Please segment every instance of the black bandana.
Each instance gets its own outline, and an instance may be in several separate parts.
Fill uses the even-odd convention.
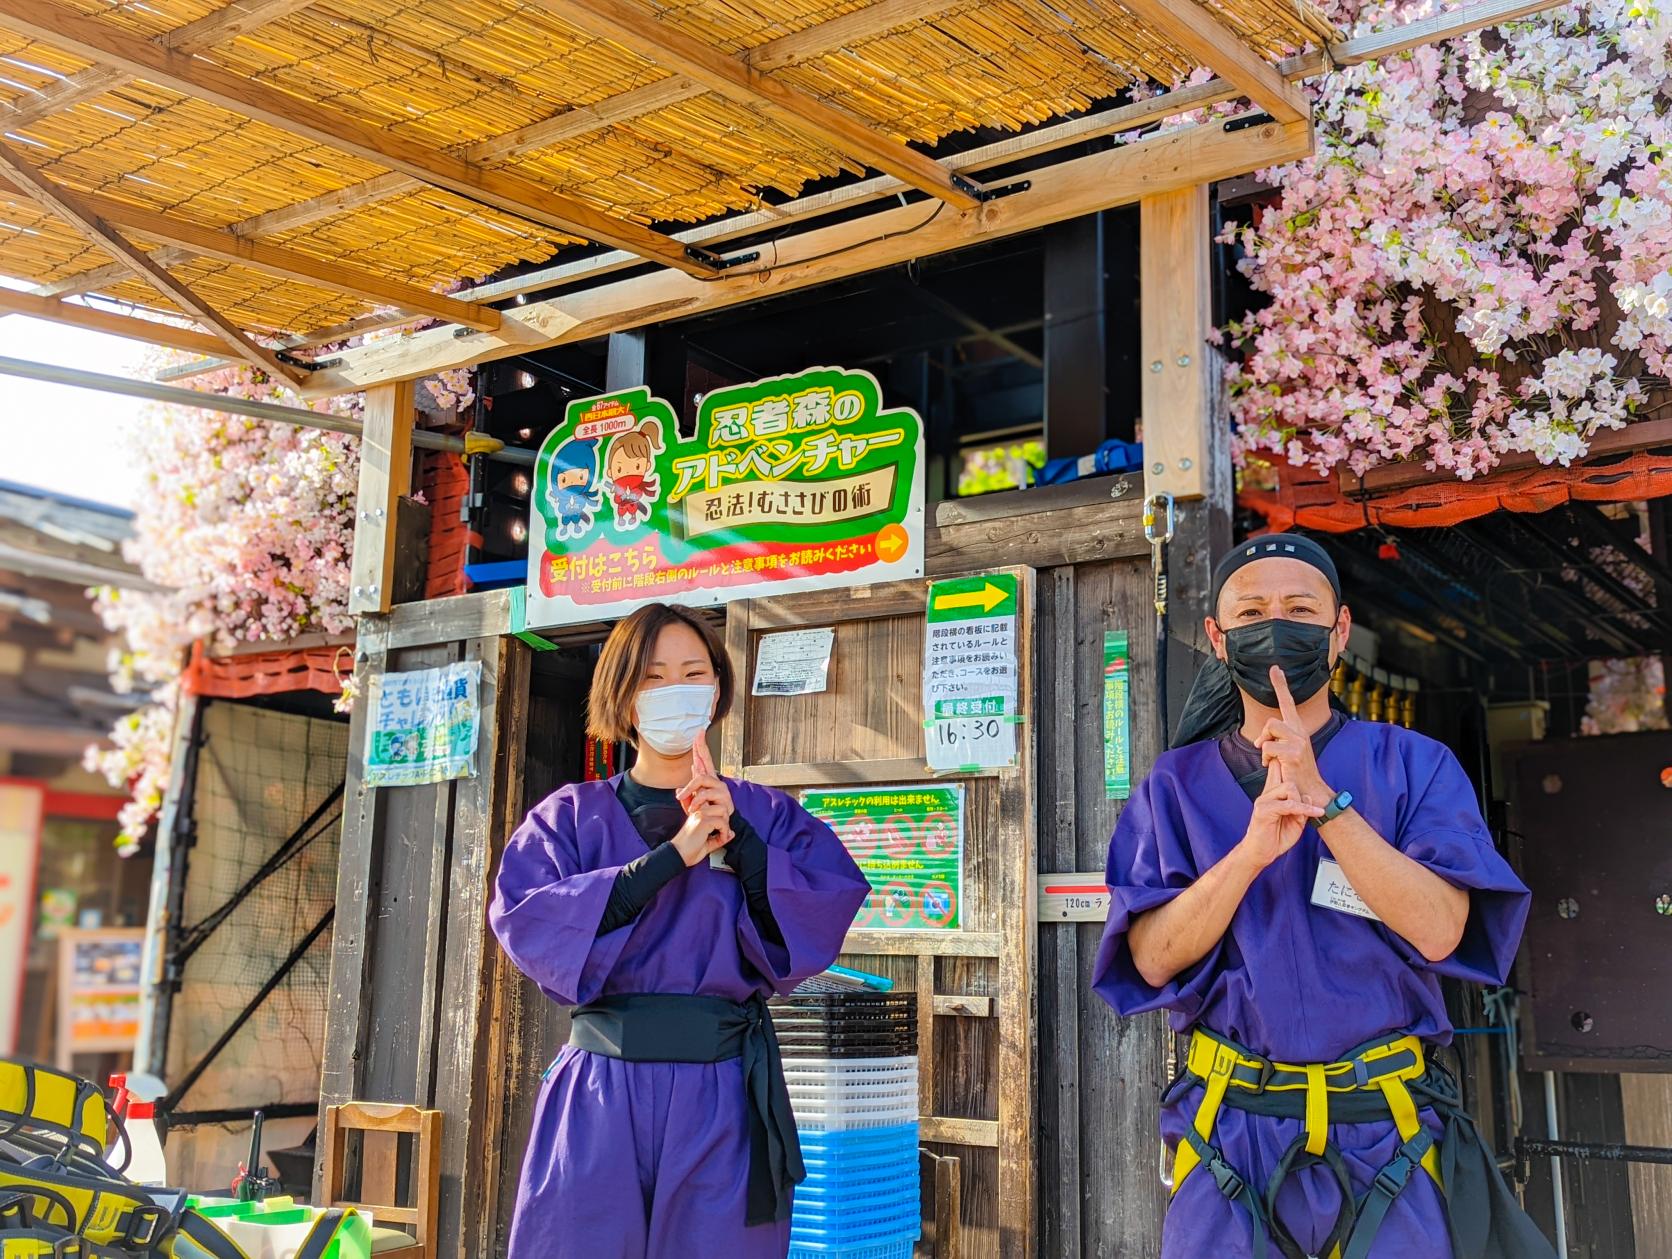
[[[1219,737],[1236,728],[1244,718],[1238,680],[1226,662],[1209,655],[1198,668],[1171,744],[1174,748],[1205,739]],[[1219,597],[1228,578],[1241,568],[1260,559],[1277,558],[1299,559],[1320,571],[1327,579],[1339,605],[1341,601],[1340,579],[1335,564],[1321,545],[1306,536],[1281,532],[1248,539],[1223,556],[1214,569],[1210,604],[1216,619]],[[1265,660],[1266,652],[1248,652],[1247,681],[1260,682],[1253,674],[1268,669],[1277,659]],[[1309,697],[1319,688],[1309,676],[1301,687]],[[1257,688],[1250,692],[1269,707],[1275,704],[1275,694],[1270,694],[1270,704]],[[1275,631],[1268,623],[1258,623],[1229,632],[1254,630],[1262,626]],[[1327,681],[1327,641],[1324,645],[1323,681]],[[1298,677],[1290,677],[1291,688],[1302,680]],[[1297,701],[1304,697],[1296,690]]]
[[[1251,538],[1229,551],[1216,565],[1213,575],[1209,609],[1216,618],[1219,597],[1228,578],[1243,567],[1258,560],[1275,557],[1297,559],[1314,567],[1326,577],[1339,604],[1341,600],[1341,586],[1336,566],[1325,549],[1311,538],[1295,533],[1278,533]]]

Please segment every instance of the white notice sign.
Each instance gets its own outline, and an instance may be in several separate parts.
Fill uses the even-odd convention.
[[[751,694],[755,696],[788,696],[824,692],[828,685],[828,674],[835,630],[827,627],[767,634],[761,637]]]
[[[1018,685],[1017,634],[1017,588],[1015,575],[1003,573],[934,583],[929,590],[923,687],[927,762],[932,771],[953,772],[1015,765],[1017,757]]]

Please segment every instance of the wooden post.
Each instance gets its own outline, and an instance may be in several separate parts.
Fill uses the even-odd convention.
[[[325,1190],[327,1113],[329,1107],[356,1100],[370,1025],[369,938],[375,929],[374,914],[380,891],[379,832],[384,794],[362,782],[370,696],[364,692],[351,713],[340,847],[336,914],[334,918],[329,989],[322,1058],[318,1145],[314,1174],[315,1202]],[[368,692],[370,680],[385,673],[388,653],[380,647],[357,648],[357,677]]]
[[[1177,500],[1199,498],[1207,493],[1210,453],[1208,427],[1214,420],[1211,411],[1213,357],[1206,352],[1211,310],[1208,186],[1198,185],[1141,200],[1142,388],[1146,493],[1171,492]]]
[[[409,492],[411,476],[411,435],[415,411],[414,384],[409,381],[368,389],[365,399],[349,609],[353,614],[387,612],[392,604],[399,500]]]

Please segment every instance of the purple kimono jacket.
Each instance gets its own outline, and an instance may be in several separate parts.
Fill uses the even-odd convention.
[[[1470,783],[1450,751],[1436,741],[1394,725],[1353,721],[1328,743],[1318,762],[1326,783],[1353,794],[1353,807],[1377,832],[1407,855],[1471,894],[1463,941],[1449,958],[1434,964],[1380,922],[1311,904],[1314,877],[1326,848],[1315,826],[1253,882],[1221,941],[1201,960],[1158,989],[1138,974],[1126,938],[1134,918],[1171,900],[1239,843],[1251,818],[1252,804],[1227,768],[1216,740],[1204,740],[1164,754],[1126,806],[1111,842],[1107,871],[1111,910],[1095,967],[1094,988],[1122,1016],[1165,1008],[1177,1032],[1203,1026],[1274,1060],[1293,1063],[1329,1062],[1383,1034],[1409,1032],[1438,1045],[1452,1039],[1439,981],[1442,975],[1494,985],[1506,981],[1529,906],[1529,892],[1494,849]],[[1241,1259],[1251,1254],[1251,1224],[1244,1210],[1223,1196],[1209,1175],[1190,1175],[1173,1200],[1164,1226],[1162,1259]],[[1442,1201],[1432,1180],[1419,1173],[1395,1202],[1372,1248],[1373,1259],[1445,1259],[1451,1252]],[[1303,1123],[1224,1107],[1211,1139],[1248,1183],[1261,1187]],[[1323,1243],[1339,1206],[1339,1189],[1326,1168],[1313,1166],[1291,1175],[1278,1199],[1278,1214],[1300,1243],[1313,1251]],[[1401,1144],[1390,1122],[1330,1126],[1359,1197]],[[1187,1090],[1162,1113],[1162,1137],[1173,1147],[1194,1117],[1203,1091]],[[1442,1126],[1431,1110],[1423,1119],[1438,1139]]]
[[[510,959],[552,999],[567,1006],[623,993],[699,994],[740,1001],[787,990],[832,963],[869,885],[834,833],[781,791],[727,779],[735,807],[767,844],[767,890],[784,944],[768,943],[757,931],[736,875],[700,861],[660,890],[633,923],[596,936],[618,869],[647,851],[609,780],[563,786],[534,808],[507,844],[490,910],[491,925]],[[790,1223],[744,1226],[749,1157],[747,1111],[740,1060],[705,1063],[631,1062],[564,1047],[544,1082],[525,1159],[509,1244],[509,1259],[652,1259],[679,1254],[725,1255],[726,1259],[782,1259],[788,1248]]]

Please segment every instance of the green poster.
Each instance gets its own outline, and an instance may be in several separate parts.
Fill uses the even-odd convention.
[[[1106,631],[1104,647],[1104,685],[1103,708],[1104,759],[1107,798],[1124,800],[1129,796],[1131,784],[1130,745],[1130,659],[1127,632]]]
[[[363,783],[367,786],[401,786],[433,783],[475,775],[474,758],[480,731],[479,689],[481,670],[480,660],[455,663],[439,668],[385,674],[372,680]]]
[[[736,599],[919,577],[923,570],[923,429],[914,410],[885,407],[877,380],[865,371],[818,367],[797,374],[713,390],[702,397],[690,436],[683,436],[672,408],[643,387],[572,402],[539,451],[532,485],[525,629],[616,618],[651,600],[706,606]]]
[[[960,928],[964,837],[963,787],[961,783],[877,788],[809,789],[800,794],[805,808],[831,826],[870,881],[872,891],[852,924],[857,929],[916,930],[956,930]]]

